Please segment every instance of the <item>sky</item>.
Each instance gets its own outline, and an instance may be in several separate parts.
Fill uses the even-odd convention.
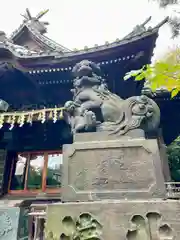
[[[131,31],[136,24],[140,24],[150,16],[152,16],[152,19],[149,25],[154,26],[160,22],[169,14],[169,10],[159,10],[157,3],[149,4],[147,0],[69,0],[20,0],[16,1],[10,0],[5,0],[1,6],[0,11],[0,30],[5,31],[8,36],[22,23],[23,18],[20,14],[25,13],[25,9],[28,8],[33,16],[42,10],[49,9],[49,12],[41,19],[49,22],[48,31],[47,36],[68,48],[72,49],[76,48],[81,49],[85,46],[93,47],[96,44],[100,45],[107,41],[112,42],[123,37]],[[179,39],[175,41],[170,40],[170,28],[166,25],[161,28],[159,36],[154,54],[154,58],[157,59],[161,57],[167,49],[178,43]]]

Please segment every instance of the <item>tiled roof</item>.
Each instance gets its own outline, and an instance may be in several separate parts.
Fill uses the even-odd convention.
[[[132,42],[137,41],[144,38],[155,34],[157,38],[159,29],[162,25],[168,21],[168,18],[166,18],[159,24],[153,28],[150,28],[146,29],[144,25],[151,19],[149,17],[143,24],[139,25],[136,26],[132,32],[122,39],[117,39],[113,42],[111,43],[107,42],[103,45],[97,46],[99,45],[95,45],[95,46],[90,48],[86,47],[83,49],[79,50],[75,49],[74,51],[70,51],[62,46],[56,43],[42,34],[38,30],[33,28],[33,24],[26,22],[24,23],[14,32],[9,40],[8,39],[4,40],[6,41],[0,42],[0,51],[7,51],[17,58],[22,59],[29,59],[44,58],[49,57],[57,59],[77,56],[85,54],[90,53],[107,50],[108,49],[114,48],[128,44]],[[27,27],[33,34],[34,38],[52,48],[47,51],[38,51],[40,52],[30,50],[25,47],[19,46],[12,43],[13,39],[21,32],[24,27]]]

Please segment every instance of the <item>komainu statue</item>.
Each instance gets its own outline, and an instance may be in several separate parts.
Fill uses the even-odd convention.
[[[158,127],[160,119],[160,111],[156,103],[151,99],[144,95],[131,97],[125,100],[122,99],[118,96],[109,91],[105,81],[101,76],[101,71],[98,65],[88,60],[84,60],[74,66],[73,71],[74,76],[73,85],[74,89],[71,90],[73,94],[73,100],[65,103],[65,109],[68,121],[71,126],[73,133],[81,132],[104,131],[108,132],[109,134],[124,135],[130,136],[134,130],[145,133],[154,132]]]

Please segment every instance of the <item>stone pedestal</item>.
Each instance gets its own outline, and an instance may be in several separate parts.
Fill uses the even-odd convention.
[[[79,134],[75,136],[73,144],[64,146],[63,153],[63,178],[62,199],[64,203],[49,205],[47,209],[46,240],[64,239],[97,240],[180,240],[180,200],[165,200],[166,196],[166,192],[163,171],[163,163],[161,158],[157,139],[149,140],[142,138],[136,138],[122,137],[119,139],[114,136],[109,136],[104,133],[90,133],[86,134]]]
[[[75,236],[80,237],[76,239],[86,240],[88,239],[105,240],[180,240],[180,202],[178,201],[155,199],[153,200],[105,200],[96,202],[72,203],[56,204],[48,206],[47,213],[46,235],[48,240],[53,239],[75,239]]]
[[[65,145],[63,149],[63,174],[62,201],[66,202],[71,201],[92,201],[106,199],[139,199],[156,198],[158,197],[165,198],[166,193],[160,157],[157,140],[147,140],[143,138],[136,139],[134,138],[122,137],[119,139],[114,136],[109,136],[105,133],[85,133],[83,134],[76,134],[73,145]]]

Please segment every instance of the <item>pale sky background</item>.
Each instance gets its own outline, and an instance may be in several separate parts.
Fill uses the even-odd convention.
[[[41,19],[49,22],[48,31],[48,36],[59,43],[71,49],[76,48],[80,49],[86,46],[92,47],[95,44],[101,45],[106,41],[112,42],[117,38],[121,38],[130,32],[135,25],[143,22],[147,17],[152,16],[152,19],[149,25],[153,26],[157,24],[170,13],[170,10],[160,10],[156,4],[149,4],[147,0],[50,0],[15,0],[17,1],[9,0],[5,0],[1,6],[0,11],[0,30],[5,31],[8,36],[23,22],[23,17],[19,15],[24,13],[27,6],[34,17],[39,12],[49,8],[49,12]],[[159,58],[169,47],[180,42],[180,38],[174,41],[170,40],[170,30],[167,25],[161,28],[160,34],[155,51],[155,58]]]

